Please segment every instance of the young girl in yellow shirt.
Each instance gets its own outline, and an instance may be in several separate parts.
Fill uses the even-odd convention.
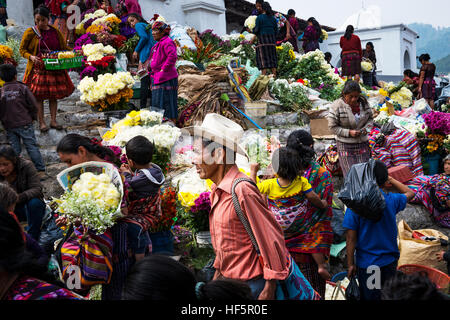
[[[277,149],[273,154],[272,161],[272,166],[273,170],[276,174],[276,178],[265,180],[257,184],[261,193],[266,194],[268,198],[269,207],[283,230],[287,230],[295,220],[296,216],[305,211],[307,209],[301,205],[300,199],[304,196],[315,206],[321,209],[326,209],[328,205],[327,201],[320,198],[312,189],[310,184],[306,178],[301,175],[303,170],[301,157],[296,150],[285,147]],[[332,277],[327,269],[325,256],[321,253],[312,253],[313,258],[318,266],[318,272],[324,280],[328,280]],[[260,165],[251,163],[251,178],[256,182],[257,173]]]

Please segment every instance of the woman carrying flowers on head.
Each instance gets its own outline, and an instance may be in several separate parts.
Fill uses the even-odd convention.
[[[152,26],[152,32],[153,38],[158,42],[153,47],[150,55],[151,63],[150,63],[152,82],[152,108],[158,108],[165,110],[164,116],[176,124],[178,117],[178,74],[175,66],[177,59],[177,55],[176,44],[169,36],[171,29],[169,25],[161,21],[155,21]]]
[[[151,51],[156,42],[153,37],[152,33],[148,29],[148,22],[139,15],[135,13],[132,13],[128,15],[127,21],[130,26],[135,29],[139,37],[139,41],[133,53],[133,57],[135,60],[139,59],[139,66],[138,70],[145,73],[141,75],[140,106],[141,109],[147,107],[147,101],[150,89],[150,78],[148,70],[149,59]]]
[[[46,7],[40,6],[34,11],[34,15],[36,26],[25,31],[20,46],[20,52],[23,57],[28,60],[23,82],[28,85],[38,101],[38,118],[41,132],[46,132],[50,129],[45,125],[43,101],[49,99],[49,103],[51,118],[50,127],[61,131],[64,128],[56,122],[57,104],[57,100],[65,98],[72,94],[75,88],[68,74],[67,70],[46,70],[42,58],[43,54],[49,53],[53,51],[68,50],[72,50],[67,44],[61,32],[49,24],[50,12]]]
[[[276,49],[276,38],[278,30],[277,20],[275,18],[270,3],[264,2],[262,6],[257,7],[260,13],[257,18],[255,27],[253,31],[257,36],[258,40],[258,44],[256,47],[256,65],[263,75],[265,75],[270,68],[275,78],[278,65],[278,61]]]
[[[340,39],[340,46],[342,50],[341,54],[342,64],[342,71],[341,75],[346,76],[350,78],[354,77],[355,81],[359,82],[361,71],[362,50],[360,38],[356,35],[353,34],[355,28],[351,25],[348,25],[346,29],[345,34]]]
[[[102,300],[121,300],[122,288],[131,264],[127,250],[127,225],[119,219],[114,226],[108,229],[105,233],[109,235],[112,239],[112,275],[109,284],[102,285]],[[109,148],[102,146],[99,142],[77,134],[68,134],[58,143],[57,150],[60,160],[68,165],[69,167],[91,161],[117,163],[115,153]],[[126,212],[125,208],[127,204],[126,199],[126,192],[124,192],[124,198],[122,201],[122,212]],[[68,221],[61,217],[57,219],[57,225],[64,225]],[[81,226],[74,226],[72,231],[77,232]]]
[[[307,28],[305,29],[303,39],[302,37],[303,43],[302,47],[304,51],[304,53],[306,53],[319,49],[320,51],[319,40],[322,34],[322,30],[320,25],[313,16],[307,20],[308,24]]]
[[[339,162],[345,178],[352,165],[366,162],[370,159],[371,155],[368,139],[368,135],[372,129],[373,119],[372,111],[367,101],[361,94],[361,89],[359,83],[349,80],[345,84],[342,93],[342,97],[335,101],[330,108],[328,117],[329,128],[334,132],[337,144],[337,148],[339,155]]]
[[[424,98],[432,109],[434,109],[435,89],[436,84],[434,80],[434,76],[435,74],[436,68],[435,64],[431,63],[429,54],[422,54],[419,58],[419,60],[422,65],[420,72],[418,91],[418,99]]]

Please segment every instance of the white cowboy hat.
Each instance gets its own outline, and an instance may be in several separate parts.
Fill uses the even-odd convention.
[[[225,117],[215,113],[208,113],[205,117],[201,125],[188,127],[185,128],[193,137],[201,137],[210,140],[226,147],[235,152],[248,158],[247,153],[239,144],[244,132],[243,128],[240,125]]]

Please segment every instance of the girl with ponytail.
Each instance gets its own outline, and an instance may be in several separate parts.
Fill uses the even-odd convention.
[[[353,79],[354,76],[355,81],[359,82],[361,71],[361,62],[363,54],[361,44],[360,38],[356,35],[353,34],[355,28],[351,25],[348,25],[346,29],[345,33],[340,39],[340,46],[342,49],[341,57],[342,61],[342,76],[346,76]]]
[[[314,17],[312,17],[307,20],[308,24],[307,28],[305,29],[303,39],[302,37],[303,44],[302,46],[305,53],[307,53],[311,51],[315,51],[316,49],[320,49],[319,42],[320,37],[322,32],[322,30],[319,24]]]

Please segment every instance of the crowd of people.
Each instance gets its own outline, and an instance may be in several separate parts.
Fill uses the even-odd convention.
[[[102,284],[102,300],[267,300],[282,299],[315,300],[324,299],[327,281],[331,279],[329,264],[333,233],[331,225],[333,197],[332,175],[316,160],[313,137],[307,131],[297,130],[289,135],[287,144],[274,152],[271,165],[273,174],[258,178],[259,165],[252,162],[250,178],[237,167],[237,158],[248,156],[239,144],[244,132],[242,127],[221,115],[212,113],[205,116],[202,125],[186,128],[193,135],[194,164],[201,179],[212,181],[209,221],[212,244],[215,254],[213,279],[207,283],[198,281],[192,271],[170,257],[155,253],[150,226],[153,217],[162,211],[160,189],[166,181],[162,169],[153,163],[154,145],[144,136],[133,137],[125,146],[128,163],[116,168],[125,182],[121,210],[124,216],[101,236],[90,234],[81,223],[69,224],[65,217],[56,218],[56,224],[68,231],[55,252],[60,261],[73,259],[68,250],[64,250],[65,243],[80,234],[88,234],[93,243],[102,241],[102,236],[108,239],[112,264],[95,261],[110,273],[109,280]],[[28,61],[23,83],[17,82],[17,70],[11,65],[0,66],[0,77],[6,82],[1,91],[0,116],[11,146],[0,146],[0,300],[88,299],[90,285],[72,291],[48,269],[50,255],[39,246],[41,227],[46,211],[41,178],[45,168],[34,134],[33,121],[38,120],[41,133],[49,131],[44,119],[43,102],[49,100],[51,118],[50,127],[61,130],[62,126],[56,122],[57,101],[72,94],[74,87],[66,71],[50,71],[43,67],[41,55],[56,50],[71,50],[69,45],[74,39],[67,28],[65,11],[70,4],[114,12],[108,1],[52,1],[50,8],[38,7],[34,13],[36,27],[25,30],[20,48],[21,55]],[[387,205],[378,224],[361,217],[357,213],[347,208],[343,225],[347,232],[348,278],[358,275],[362,300],[399,299],[446,299],[426,277],[407,276],[396,272],[399,254],[395,216],[416,196],[414,191],[389,175],[385,163],[378,160],[373,173]],[[345,83],[341,97],[331,106],[328,118],[330,128],[335,135],[340,164],[345,178],[353,165],[367,162],[371,157],[368,138],[373,122],[372,110],[361,93],[359,78],[361,73],[365,84],[376,85],[375,68],[370,72],[361,72],[361,62],[364,57],[376,64],[374,45],[369,42],[364,51],[352,26],[348,26],[340,42],[342,50],[342,75],[352,78]],[[176,44],[170,38],[170,26],[162,21],[152,22],[150,33],[137,0],[119,1],[120,12],[126,12],[129,26],[135,29],[140,39],[132,55],[138,62],[144,89],[141,93],[141,108],[145,108],[150,95],[152,107],[165,109],[167,118],[175,123],[178,117],[177,90],[178,84]],[[269,3],[258,0],[256,4],[256,63],[264,75],[271,71],[276,78],[277,60],[276,43],[285,41],[294,42],[296,50],[299,27],[292,8],[279,29],[280,15],[273,12]],[[60,140],[56,150],[61,161],[69,167],[92,161],[116,164],[116,154],[93,139],[70,132]],[[417,95],[432,102],[434,67],[427,54],[419,58],[423,66],[419,76],[405,70],[405,79],[417,84]],[[304,53],[320,49],[321,26],[312,16],[302,36]],[[380,266],[382,289],[372,289],[367,286],[368,268],[373,265]],[[443,176],[450,176],[450,157],[446,156]],[[32,161],[20,157],[22,140]],[[388,182],[398,193],[382,191]],[[449,259],[449,253],[442,252],[436,259]],[[20,223],[27,222],[26,232]],[[427,295],[419,293],[425,288]]]

